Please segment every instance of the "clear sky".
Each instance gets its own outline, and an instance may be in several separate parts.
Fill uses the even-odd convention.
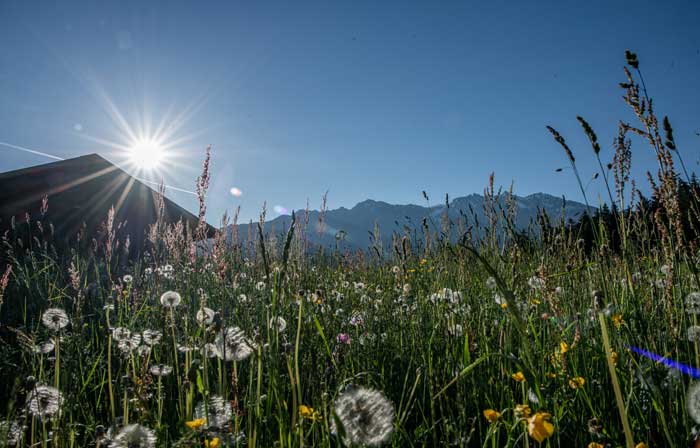
[[[330,207],[351,206],[367,198],[396,203],[422,203],[421,189],[437,203],[448,193],[454,197],[482,191],[492,170],[499,184],[515,183],[516,194],[544,192],[579,200],[580,194],[570,172],[555,173],[555,168],[567,165],[564,155],[544,127],[549,123],[566,135],[587,179],[596,171],[591,150],[574,116],[581,113],[599,133],[605,159],[610,159],[618,119],[633,119],[620,97],[625,48],[636,51],[659,113],[670,115],[685,162],[696,168],[700,143],[700,3],[696,1],[448,1],[196,2],[192,1],[38,2],[3,0],[0,11],[0,141],[65,158],[95,152],[124,165],[123,147],[130,145],[126,129],[144,136],[165,125],[169,155],[159,171],[140,173],[141,177],[163,177],[166,183],[192,191],[207,143],[213,146],[211,183],[208,220],[215,224],[223,212],[241,205],[244,220],[256,216],[263,202],[289,209],[303,208],[308,198],[315,209],[328,189]],[[0,172],[46,162],[51,159],[0,145]],[[642,173],[656,165],[650,149],[635,141],[632,166],[640,184],[646,184]],[[171,189],[167,195],[194,211],[195,197]],[[592,183],[590,193],[595,199],[603,185]],[[238,198],[229,192],[233,186],[243,191]]]

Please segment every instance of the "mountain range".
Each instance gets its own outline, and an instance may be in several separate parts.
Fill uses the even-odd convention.
[[[308,236],[311,243],[332,246],[336,244],[352,249],[365,249],[372,244],[372,233],[377,225],[384,245],[391,242],[391,233],[405,234],[406,230],[415,231],[418,236],[422,235],[423,221],[426,217],[432,233],[440,230],[442,217],[446,211],[455,228],[460,217],[468,227],[473,225],[475,234],[488,222],[484,210],[484,197],[478,193],[452,199],[448,205],[423,206],[412,204],[401,205],[368,199],[357,204],[350,209],[343,207],[325,212],[323,233],[320,234],[318,225],[320,212],[316,210],[309,211],[308,224]],[[537,193],[526,196],[513,196],[516,209],[514,225],[519,230],[525,230],[534,222],[541,211],[546,212],[552,222],[559,222],[560,219],[577,221],[586,212],[586,206],[582,203],[571,201],[545,193]],[[284,232],[290,225],[292,216],[282,215],[265,222],[264,231]],[[247,237],[250,224],[238,224],[238,237],[242,240]],[[296,211],[298,221],[305,221],[305,210]],[[505,197],[501,194],[500,205],[505,208]],[[253,235],[258,230],[254,226]]]

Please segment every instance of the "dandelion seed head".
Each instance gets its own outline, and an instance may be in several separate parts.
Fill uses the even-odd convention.
[[[692,342],[700,342],[700,325],[691,325],[687,330],[687,339]]]
[[[334,404],[334,411],[343,427],[345,434],[344,442],[349,445],[354,444],[376,446],[388,441],[393,431],[394,411],[394,406],[381,392],[363,387],[353,387],[338,397]],[[338,429],[334,418],[331,422],[331,432],[337,435]]]
[[[494,277],[489,277],[486,281],[486,285],[488,289],[493,290],[495,290],[497,287],[497,283]]]
[[[187,345],[184,345],[178,344],[177,347],[178,352],[183,353],[187,353],[192,351],[195,350],[195,347]]]
[[[253,343],[246,337],[244,332],[238,327],[229,327],[220,332],[215,339],[215,344],[217,351],[217,356],[227,361],[241,361],[249,357],[253,352]]]
[[[687,393],[686,404],[688,413],[695,423],[700,424],[700,381],[690,386]]]
[[[687,313],[693,315],[700,315],[700,292],[691,292],[686,296],[685,303]]]
[[[163,335],[161,331],[148,329],[143,331],[142,336],[143,341],[146,345],[151,346],[158,344],[161,340]]]
[[[202,325],[210,325],[213,323],[215,316],[215,312],[211,309],[206,307],[202,307],[198,311],[196,315],[196,320]]]
[[[202,348],[201,353],[208,358],[221,357],[223,356],[221,355],[220,355],[219,351],[216,345],[212,343],[206,343]]]
[[[54,331],[58,331],[66,327],[70,322],[70,321],[65,311],[59,308],[49,308],[43,313],[42,318],[42,323],[49,329]]]
[[[672,268],[670,265],[666,264],[660,267],[660,271],[665,275],[667,276],[672,272]]]
[[[170,308],[174,308],[178,306],[181,302],[181,298],[180,294],[174,291],[167,291],[161,295],[160,299],[161,303],[164,307]]]
[[[143,357],[145,357],[149,355],[151,351],[151,347],[148,345],[140,345],[136,350],[137,355]]]
[[[117,341],[120,341],[128,339],[131,337],[131,331],[126,328],[122,327],[116,327],[112,329],[112,338]]]
[[[275,329],[280,333],[284,332],[287,326],[287,322],[284,318],[280,316],[275,316],[277,317],[272,317],[269,322],[268,325],[270,329]]]
[[[159,364],[160,365],[155,365],[151,366],[149,370],[152,375],[159,377],[165,376],[169,375],[172,371],[173,369],[172,367],[167,365]]]
[[[47,419],[59,413],[64,400],[62,395],[58,389],[44,385],[37,385],[30,393],[27,399],[27,409],[29,413],[41,419]]]
[[[157,439],[154,431],[146,427],[139,424],[131,424],[122,428],[112,440],[109,446],[111,448],[150,448],[155,447]]]
[[[545,280],[540,277],[536,276],[529,277],[528,284],[532,290],[539,290],[544,288],[545,284]]]
[[[50,340],[36,345],[35,344],[34,349],[35,353],[42,354],[47,354],[53,351],[54,351],[55,346],[54,342]]]
[[[139,347],[141,340],[141,336],[137,333],[126,339],[119,340],[118,347],[124,354],[128,354],[135,350]]]
[[[22,438],[27,427],[18,421],[0,421],[0,443],[7,442],[7,446],[19,446]]]
[[[214,395],[208,399],[206,406],[202,400],[195,408],[195,418],[199,418],[208,419],[208,424],[203,425],[206,428],[223,428],[230,422],[233,416],[233,410],[230,402],[229,402],[220,396]]]

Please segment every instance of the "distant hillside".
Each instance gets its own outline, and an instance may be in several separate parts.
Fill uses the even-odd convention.
[[[317,228],[319,211],[315,210],[309,212],[309,236],[312,243],[327,246],[336,244],[336,235],[341,232],[343,246],[353,249],[365,249],[371,244],[370,234],[378,224],[384,243],[390,242],[392,232],[404,233],[407,227],[420,233],[423,218],[428,216],[439,229],[441,217],[445,210],[445,204],[429,207],[411,204],[399,205],[373,200],[366,200],[349,209],[343,207],[326,211],[324,235],[319,236]],[[572,220],[576,221],[585,213],[585,205],[577,202],[565,201],[561,198],[543,193],[537,193],[525,197],[515,196],[517,207],[515,226],[520,230],[526,229],[535,219],[539,211],[544,210],[553,222],[559,221],[562,217],[567,221]],[[483,206],[484,202],[483,195],[473,194],[468,196],[452,199],[447,214],[455,225],[460,216],[464,216],[468,226],[474,226],[476,221],[483,226],[486,222]],[[267,233],[274,227],[275,233],[288,229],[292,217],[284,215],[266,222],[264,228]],[[238,234],[240,239],[244,239],[248,233],[248,224],[238,224]],[[304,211],[300,209],[297,213],[299,221],[304,219]],[[431,224],[431,231],[436,230]]]

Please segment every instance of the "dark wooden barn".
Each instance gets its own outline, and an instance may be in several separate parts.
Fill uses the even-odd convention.
[[[114,224],[122,223],[118,233],[123,237],[128,233],[133,254],[138,253],[143,246],[149,225],[156,222],[159,193],[97,154],[91,154],[75,158],[31,167],[0,174],[0,231],[3,235],[15,222],[15,228],[25,224],[28,215],[34,222],[42,216],[42,204],[44,196],[48,198],[48,211],[41,219],[44,225],[53,224],[53,240],[57,243],[72,245],[82,227],[88,241],[100,233],[111,206],[115,209]],[[181,220],[191,229],[196,228],[198,220],[196,216],[169,199],[164,198],[164,222],[173,223]],[[214,228],[207,225],[207,236],[213,236]]]

